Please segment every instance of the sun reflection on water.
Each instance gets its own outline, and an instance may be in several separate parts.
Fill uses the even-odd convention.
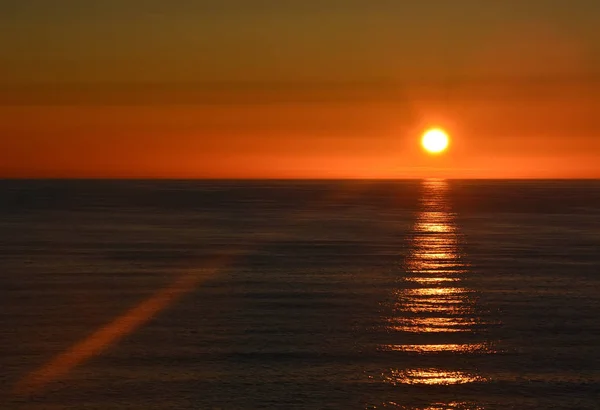
[[[410,289],[406,291],[406,295],[417,296],[426,296],[443,295],[447,296],[448,295],[455,295],[462,294],[466,292],[466,290],[462,288],[418,288],[414,289]]]
[[[391,370],[389,375],[386,378],[388,382],[395,385],[397,384],[420,385],[453,385],[484,381],[483,377],[459,371],[447,371],[439,369],[419,369],[417,370]]]
[[[439,353],[443,352],[460,353],[474,353],[479,352],[488,353],[490,350],[490,345],[487,343],[469,343],[465,344],[418,344],[408,345],[410,344],[402,345],[387,345],[386,350],[421,353]]]
[[[459,246],[461,239],[456,225],[455,216],[451,209],[448,198],[448,182],[441,180],[429,180],[423,182],[423,191],[420,203],[421,209],[414,226],[410,252],[405,264],[407,273],[403,286],[395,292],[396,302],[393,308],[394,315],[387,322],[390,330],[411,333],[445,333],[470,332],[472,325],[478,324],[478,320],[473,314],[474,299],[473,292],[461,285],[461,278],[470,268],[465,261]]]
[[[416,407],[412,406],[410,407],[404,406],[394,401],[390,401],[381,405],[382,408],[392,408],[406,410],[484,410],[484,407],[478,406],[477,404],[470,402],[463,402],[455,401],[444,403],[434,403],[430,404],[425,407],[421,406]],[[376,406],[372,408],[380,408]]]
[[[438,284],[450,282],[454,282],[458,280],[457,278],[445,277],[421,277],[416,276],[404,279],[408,282],[414,282],[422,284]]]
[[[422,189],[421,208],[413,228],[409,254],[405,262],[405,275],[402,279],[402,285],[392,293],[394,299],[390,314],[384,321],[388,331],[411,343],[401,344],[389,344],[380,346],[381,351],[400,352],[416,358],[427,355],[451,355],[490,354],[495,352],[491,343],[478,341],[474,336],[486,323],[476,314],[476,293],[464,285],[464,277],[470,268],[461,249],[462,238],[456,223],[456,217],[451,208],[448,197],[449,183],[439,180],[432,180],[423,182]],[[414,366],[415,360],[407,361],[407,367],[391,369],[382,375],[385,382],[392,385],[414,385],[445,386],[481,382],[485,382],[485,378],[475,372],[432,366],[429,359],[427,367]],[[425,409],[448,408],[463,408],[464,402],[441,403],[439,407],[418,407]]]

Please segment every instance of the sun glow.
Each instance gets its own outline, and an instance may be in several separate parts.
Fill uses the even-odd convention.
[[[434,154],[438,154],[444,152],[447,148],[449,144],[449,138],[447,133],[444,130],[437,128],[426,130],[422,137],[421,142],[424,149],[428,152]]]

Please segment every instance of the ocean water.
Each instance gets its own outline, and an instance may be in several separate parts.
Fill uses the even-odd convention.
[[[600,181],[93,181],[4,181],[0,183],[0,409],[262,409],[600,409]]]

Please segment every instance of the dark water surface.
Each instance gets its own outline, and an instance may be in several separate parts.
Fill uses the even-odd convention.
[[[259,182],[155,181],[0,181],[0,409],[208,409],[212,408],[341,409],[600,409],[600,181],[450,181],[421,181]]]

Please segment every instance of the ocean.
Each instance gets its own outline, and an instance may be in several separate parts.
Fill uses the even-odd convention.
[[[206,181],[2,180],[0,190],[0,408],[5,409],[428,409],[600,409],[600,181],[415,180],[411,181]]]

